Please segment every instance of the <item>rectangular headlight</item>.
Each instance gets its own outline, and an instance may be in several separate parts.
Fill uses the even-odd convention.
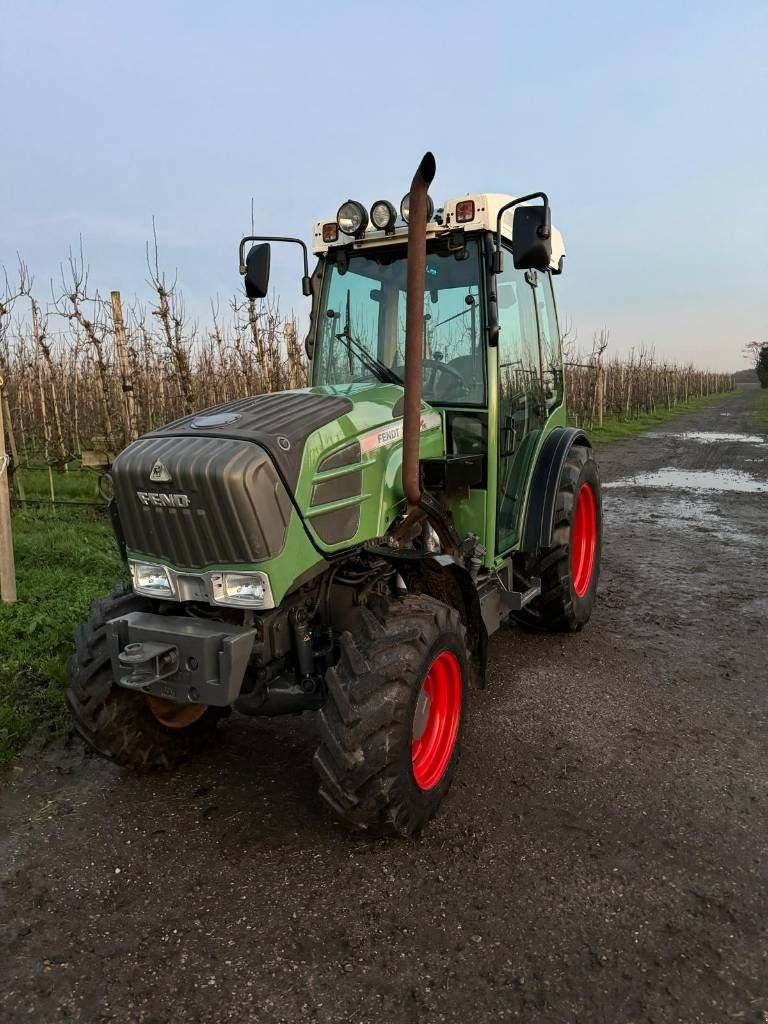
[[[175,592],[172,579],[168,571],[164,566],[146,563],[130,562],[134,590],[147,596],[173,598]]]
[[[235,606],[253,608],[264,607],[271,595],[268,577],[262,572],[243,573],[224,573],[210,574],[214,599],[217,603]]]

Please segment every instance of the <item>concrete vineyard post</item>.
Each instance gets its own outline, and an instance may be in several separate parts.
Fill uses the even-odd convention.
[[[8,471],[9,458],[6,452],[4,418],[3,414],[4,402],[4,382],[0,376],[0,599],[6,603],[13,603],[16,599],[16,578],[11,526],[9,476]]]

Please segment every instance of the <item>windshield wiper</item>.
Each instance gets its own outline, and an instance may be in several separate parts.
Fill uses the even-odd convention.
[[[350,334],[345,326],[345,330],[335,335],[337,339],[344,342],[351,353],[358,358],[361,363],[382,382],[395,384],[403,386],[402,380],[396,373],[367,351],[360,341]]]
[[[349,352],[357,357],[369,371],[382,382],[403,386],[403,382],[399,376],[376,357],[371,354],[360,341],[351,334],[350,290],[347,289],[346,320],[343,331],[334,336],[345,343]]]

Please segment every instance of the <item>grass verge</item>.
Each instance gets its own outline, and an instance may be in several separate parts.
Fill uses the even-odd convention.
[[[762,431],[768,432],[768,389],[761,389],[759,393],[758,418],[759,429]]]
[[[100,501],[98,490],[98,474],[88,469],[81,469],[78,463],[71,463],[66,471],[58,470],[52,472],[55,498],[61,502],[72,501],[83,501],[96,502]],[[23,484],[26,499],[38,499],[48,502],[51,498],[49,473],[47,468],[37,467],[27,468],[21,467],[17,470],[18,478]]]
[[[642,433],[675,419],[683,414],[696,411],[715,401],[736,394],[736,392],[727,392],[693,399],[685,403],[680,403],[671,410],[663,409],[628,420],[624,420],[614,416],[605,417],[603,427],[584,428],[597,445],[603,445]]]
[[[59,508],[55,512],[48,509],[26,509],[14,514],[13,523],[18,599],[15,604],[0,604],[0,767],[7,765],[36,733],[50,737],[63,731],[66,723],[64,662],[71,649],[70,637],[76,626],[86,617],[90,601],[110,590],[112,582],[124,574],[108,520],[84,510],[72,511]]]

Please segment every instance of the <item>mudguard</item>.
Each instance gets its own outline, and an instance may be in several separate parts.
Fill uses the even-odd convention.
[[[474,674],[476,686],[483,687],[487,657],[488,633],[484,623],[476,583],[466,568],[449,555],[407,550],[398,550],[382,546],[368,548],[396,567],[403,577],[409,589],[416,593],[426,593],[435,598],[462,610],[456,599],[460,600],[464,605],[462,618],[467,629],[472,659],[476,670]]]
[[[549,434],[542,447],[533,474],[522,535],[521,550],[529,554],[533,554],[551,547],[555,504],[562,468],[570,450],[575,445],[582,445],[591,449],[592,443],[584,432],[575,427],[558,427]]]

